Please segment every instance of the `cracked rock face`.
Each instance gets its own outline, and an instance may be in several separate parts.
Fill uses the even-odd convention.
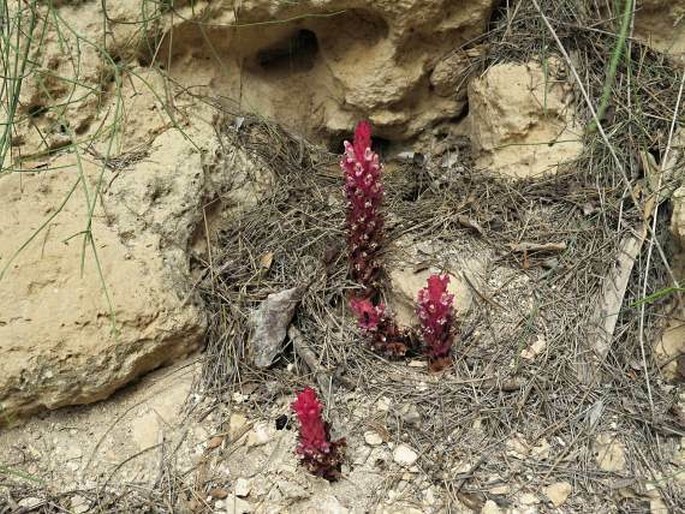
[[[208,90],[219,94],[242,107],[272,118],[308,134],[334,139],[344,132],[349,132],[359,118],[369,117],[380,137],[403,140],[416,135],[432,123],[460,116],[466,104],[464,82],[468,61],[468,54],[455,54],[456,49],[485,32],[495,0],[390,0],[358,1],[308,0],[297,2],[274,2],[270,0],[243,1],[234,8],[234,2],[213,2],[205,6],[180,8],[181,15],[169,19],[159,54],[159,63],[168,63],[170,73],[183,83],[208,86]],[[198,19],[207,24],[203,32],[197,30]]]
[[[561,69],[556,63],[550,62],[551,74],[547,76],[541,66],[533,61],[525,64],[498,64],[486,71],[482,77],[473,80],[469,87],[469,114],[471,142],[477,157],[478,166],[517,178],[531,177],[554,172],[559,164],[579,157],[583,148],[582,141],[582,128],[575,123],[573,100],[569,83],[554,76],[556,68]]]
[[[637,2],[637,9],[635,17],[635,34],[637,38],[645,42],[656,50],[671,56],[677,60],[681,65],[685,63],[685,0],[642,0]]]

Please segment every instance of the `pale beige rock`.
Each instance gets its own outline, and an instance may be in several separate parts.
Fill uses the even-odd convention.
[[[418,458],[418,454],[413,449],[406,445],[400,444],[394,449],[393,454],[393,460],[399,465],[407,467],[412,465],[416,462]]]
[[[0,192],[5,200],[0,207],[0,232],[3,236],[0,266],[9,266],[0,283],[0,354],[4,370],[0,378],[0,403],[6,419],[36,411],[101,400],[131,380],[161,365],[168,364],[197,349],[204,329],[204,319],[198,308],[183,304],[172,283],[163,254],[159,250],[159,236],[133,234],[125,241],[98,202],[91,226],[102,274],[112,306],[111,313],[105,298],[102,281],[90,246],[83,248],[80,234],[86,226],[88,209],[81,190],[76,191],[57,216],[48,220],[74,185],[77,178],[73,157],[66,156],[52,162],[55,170],[37,174],[11,174],[0,177]],[[48,227],[10,263],[11,256],[46,221]],[[92,194],[93,180],[100,170],[85,160],[82,166]],[[81,254],[85,253],[84,269],[81,275]]]
[[[615,435],[608,433],[603,433],[598,435],[595,441],[594,448],[597,464],[603,471],[614,472],[622,471],[625,467],[626,463],[625,450],[623,444],[619,441]]]
[[[225,499],[225,510],[226,514],[247,514],[253,512],[253,508],[251,504],[247,501],[237,497]]]
[[[518,501],[523,505],[531,506],[540,503],[540,499],[534,494],[525,492],[521,494],[517,497]]]
[[[550,485],[544,488],[543,492],[552,503],[554,507],[558,507],[564,504],[570,495],[572,491],[572,485],[567,482],[558,482]]]
[[[295,2],[274,2],[270,0],[254,0],[241,2],[212,2],[211,7],[192,6],[176,8],[174,17],[165,17],[165,28],[157,62],[169,64],[171,75],[184,84],[200,85],[247,109],[278,120],[290,127],[310,134],[339,139],[340,132],[349,132],[360,117],[370,118],[380,136],[395,139],[412,137],[434,123],[458,116],[465,108],[464,87],[469,55],[454,56],[452,51],[485,32],[495,0],[472,0],[456,3],[450,0],[376,0],[365,2],[358,0],[306,0]],[[206,31],[195,30],[199,21],[208,26]]]
[[[672,380],[678,379],[683,380],[685,376],[681,376],[685,371],[681,362],[685,357],[685,324],[682,319],[685,319],[685,309],[681,307],[671,319],[668,326],[655,347],[655,357],[660,364],[660,368],[667,379]]]
[[[487,500],[483,506],[481,510],[481,514],[499,514],[502,512],[497,503],[492,500]]]
[[[371,446],[378,446],[382,444],[383,440],[377,432],[373,431],[368,431],[364,433],[364,439],[367,444]]]
[[[539,335],[536,339],[532,344],[521,351],[521,358],[528,360],[534,360],[536,356],[543,352],[546,347],[546,341],[544,337]]]
[[[241,477],[236,480],[234,487],[235,495],[242,498],[249,496],[251,489],[251,482],[245,478]]]
[[[468,92],[470,135],[478,166],[496,171],[515,178],[534,176],[554,172],[559,164],[577,158],[582,150],[582,128],[574,125],[573,98],[570,84],[556,77],[555,71],[559,66],[554,59],[549,59],[547,74],[539,63],[531,62],[524,64],[499,64],[492,67],[480,77],[471,81]]]
[[[685,58],[685,24],[684,20],[685,12],[685,0],[640,0],[638,4],[634,22],[634,32],[635,36],[659,51],[669,54],[683,63]]]

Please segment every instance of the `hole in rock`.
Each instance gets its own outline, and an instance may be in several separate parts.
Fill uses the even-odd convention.
[[[47,112],[48,108],[45,106],[41,104],[36,103],[29,106],[27,110],[29,116],[33,118],[37,118],[41,116]]]
[[[337,155],[344,153],[344,141],[346,140],[352,142],[354,136],[353,133],[342,133],[331,137],[328,141],[327,147],[329,151]],[[372,144],[371,144],[373,151],[377,152],[381,159],[386,158],[390,155],[393,142],[389,139],[381,137],[372,137]]]
[[[316,34],[310,30],[302,29],[287,39],[268,48],[260,50],[257,54],[257,61],[260,67],[264,70],[272,72],[299,72],[311,70],[314,65],[319,46]]]

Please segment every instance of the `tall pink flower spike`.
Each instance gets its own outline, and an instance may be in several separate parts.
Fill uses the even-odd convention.
[[[381,180],[382,169],[378,156],[371,148],[371,125],[366,121],[360,121],[356,127],[353,142],[344,141],[345,150],[340,163],[345,176],[345,195],[347,202],[346,224],[349,256],[351,267],[351,278],[364,288],[364,297],[373,297],[377,292],[377,281],[380,270],[378,255],[382,240],[384,223],[381,208],[384,192]]]
[[[454,295],[448,293],[447,288],[450,280],[448,275],[432,275],[428,278],[426,287],[419,291],[417,312],[421,325],[421,331],[425,344],[431,370],[436,371],[442,370],[451,365],[451,350],[454,339],[454,312],[453,305]]]
[[[330,431],[328,423],[324,421],[322,414],[323,406],[318,398],[315,390],[309,387],[301,392],[292,404],[292,408],[299,420],[299,441],[296,452],[304,466],[312,473],[332,481],[339,478],[346,443],[344,438],[334,441],[330,441]]]

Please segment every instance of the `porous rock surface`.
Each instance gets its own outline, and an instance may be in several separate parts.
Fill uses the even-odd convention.
[[[205,325],[203,313],[183,296],[189,292],[178,279],[188,271],[185,251],[193,222],[190,212],[201,184],[194,178],[202,167],[199,154],[169,134],[164,149],[151,155],[159,164],[127,171],[132,175],[113,179],[112,189],[104,193],[104,204],[97,203],[90,226],[97,259],[89,242],[84,243],[84,230],[88,227],[89,207],[79,180],[78,164],[73,154],[50,161],[50,169],[41,173],[19,173],[0,176],[0,192],[5,200],[0,207],[0,232],[3,242],[0,252],[0,267],[6,270],[0,282],[0,356],[3,372],[0,376],[0,404],[4,423],[36,410],[92,402],[106,397],[118,388],[150,370],[169,363],[199,348]],[[82,160],[83,180],[89,186],[91,203],[100,169],[95,163]],[[163,210],[164,230],[154,224],[155,209]],[[13,260],[12,255],[27,241],[31,241]],[[66,198],[76,188],[60,211],[59,201]],[[46,227],[31,240],[32,235],[45,222]],[[165,184],[159,191],[155,184]],[[127,201],[118,198],[126,193]]]
[[[203,86],[245,109],[253,110],[306,133],[335,139],[363,116],[371,120],[378,136],[393,139],[412,138],[432,123],[460,116],[466,104],[464,81],[468,67],[468,54],[455,53],[459,47],[485,33],[495,0],[372,0],[307,0],[295,2],[276,2],[269,0],[199,3],[178,10],[180,15],[167,19],[158,62],[168,63],[170,74],[183,83]],[[205,30],[197,30],[201,21]]]
[[[517,178],[535,176],[556,171],[559,164],[577,158],[582,150],[582,128],[575,123],[573,97],[570,85],[564,78],[561,66],[550,58],[548,71],[544,71],[542,65],[532,61],[525,64],[504,63],[493,66],[480,77],[472,80],[469,86],[469,116],[471,143],[477,158],[478,166]]]
[[[685,0],[638,0],[634,24],[634,32],[636,37],[645,42],[656,50],[669,55],[681,63],[685,63]]]

